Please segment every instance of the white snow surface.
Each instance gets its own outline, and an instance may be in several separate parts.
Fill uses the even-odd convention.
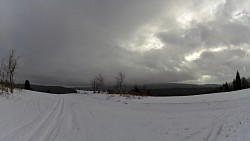
[[[8,97],[0,96],[0,141],[250,141],[250,90],[245,90],[233,92],[204,95],[181,97],[145,97],[141,98],[135,97],[130,98],[105,94],[94,94],[82,91],[77,94],[56,95],[29,91],[17,91]]]

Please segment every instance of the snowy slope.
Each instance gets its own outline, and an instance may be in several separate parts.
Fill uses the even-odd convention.
[[[244,90],[235,92],[185,97],[177,97],[161,98],[149,97],[141,99],[134,99],[116,96],[110,96],[103,94],[91,94],[87,93],[62,95],[54,95],[23,90],[22,92],[17,92],[8,98],[4,97],[0,97],[0,141],[250,141],[250,90]]]

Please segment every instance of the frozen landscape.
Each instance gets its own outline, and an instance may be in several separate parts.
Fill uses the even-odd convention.
[[[0,140],[3,141],[250,141],[250,90],[245,90],[227,93],[214,94],[184,97],[148,97],[140,98],[136,97],[130,98],[104,94],[94,94],[82,91],[76,94],[55,95],[22,90],[17,92],[9,97],[0,96]]]
[[[0,0],[0,141],[250,141],[250,0]],[[102,91],[108,91],[105,93],[93,94]],[[125,93],[129,95],[119,95]],[[138,95],[146,97],[132,96]],[[78,91],[74,89],[82,89]]]

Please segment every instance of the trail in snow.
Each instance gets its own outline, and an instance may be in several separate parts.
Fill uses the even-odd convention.
[[[221,94],[188,97],[160,98],[154,98],[150,97],[141,99],[127,99],[123,97],[115,96],[114,97],[101,94],[79,94],[57,95],[52,95],[41,93],[25,91],[16,93],[12,99],[0,98],[0,141],[94,141],[126,141],[130,140],[137,141],[150,141],[154,140],[161,141],[178,141],[182,140],[189,141],[250,141],[250,90]]]
[[[6,134],[0,137],[1,140],[16,140],[14,139],[18,137],[18,140],[30,141],[34,140],[45,139],[49,139],[54,132],[58,130],[54,130],[55,126],[56,127],[55,123],[56,124],[61,120],[59,120],[61,116],[64,105],[63,98],[62,98],[59,96],[57,96],[56,101],[52,108],[48,110],[43,111],[36,116],[35,118],[24,124],[19,126],[20,127],[15,128]],[[44,136],[46,138],[41,138]],[[39,105],[38,108],[40,107]]]

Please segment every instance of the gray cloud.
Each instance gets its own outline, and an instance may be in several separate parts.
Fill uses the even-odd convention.
[[[214,78],[213,79],[212,81],[221,82],[229,81],[233,79],[234,75],[237,70],[240,71],[243,76],[248,76],[248,72],[250,68],[249,64],[248,66],[247,64],[249,60],[249,56],[246,50],[238,49],[227,49],[227,50],[219,52],[211,52],[209,51],[202,53],[201,57],[197,60],[193,61],[190,65],[190,66],[193,70],[198,72],[202,74],[203,75],[208,75]]]
[[[122,71],[127,74],[127,83],[134,83],[173,82],[193,81],[199,83],[217,83],[225,81],[238,70],[244,70],[245,76],[250,68],[248,64],[250,27],[250,12],[248,8],[250,4],[248,0],[237,2],[233,0],[221,1],[205,1],[192,0],[184,1],[158,0],[154,1],[134,0],[110,0],[106,1],[96,0],[73,0],[69,1],[63,0],[48,0],[38,1],[26,0],[22,1],[14,0],[1,0],[0,5],[0,57],[5,56],[10,48],[16,48],[18,54],[21,58],[16,80],[22,82],[27,79],[34,83],[61,85],[83,85],[90,82],[93,77],[99,73],[103,74],[108,82],[113,82],[117,72]],[[146,51],[138,51],[137,48],[141,48],[151,42],[151,38],[155,38],[151,46],[155,46],[155,39],[158,39],[162,44],[162,48],[158,49],[149,49]],[[186,56],[201,50],[203,50],[199,57],[191,61],[186,61]],[[222,46],[227,48],[223,51],[213,52],[209,49],[217,48]],[[203,75],[209,75],[214,79],[199,81]],[[184,27],[178,22],[184,22],[186,18],[189,27]],[[206,11],[210,5],[216,5],[212,12]],[[184,17],[189,13],[193,14],[193,17]],[[130,44],[134,44],[134,50],[129,48]],[[236,55],[235,59],[226,59],[231,57]]]

